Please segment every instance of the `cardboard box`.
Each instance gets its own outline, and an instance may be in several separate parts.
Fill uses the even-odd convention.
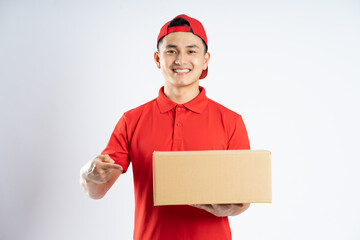
[[[217,151],[191,151],[153,152],[153,168],[154,206],[165,205],[211,204],[232,203],[270,203],[272,200],[272,196],[270,152],[265,150],[221,150]]]

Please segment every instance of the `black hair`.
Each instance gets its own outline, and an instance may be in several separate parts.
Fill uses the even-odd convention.
[[[181,26],[190,26],[190,24],[186,19],[182,18],[176,18],[174,19],[169,23],[168,27]],[[204,45],[205,53],[209,50],[208,49],[207,45],[202,38],[200,38],[202,41]],[[162,41],[162,40],[166,35],[164,36],[163,37],[159,39],[157,46],[158,52],[159,50],[159,46]],[[192,29],[189,31],[193,33]]]
[[[181,26],[190,26],[190,24],[186,19],[182,18],[177,18],[173,19],[169,24],[168,27]],[[192,30],[191,31],[192,33]]]

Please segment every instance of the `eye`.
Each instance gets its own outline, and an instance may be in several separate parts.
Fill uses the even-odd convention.
[[[171,54],[175,54],[177,52],[174,50],[167,50],[166,53]]]
[[[189,50],[188,52],[191,54],[195,54],[197,52],[194,50]]]

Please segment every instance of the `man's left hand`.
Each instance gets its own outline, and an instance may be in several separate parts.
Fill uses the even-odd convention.
[[[199,208],[209,212],[218,217],[222,217],[239,215],[241,213],[248,209],[250,205],[250,203],[243,203],[241,204],[209,204],[191,205],[191,206]]]

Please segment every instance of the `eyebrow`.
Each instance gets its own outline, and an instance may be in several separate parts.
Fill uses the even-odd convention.
[[[186,48],[199,48],[199,46],[198,46],[194,44],[195,45],[187,45]]]
[[[177,45],[169,44],[165,46],[167,47],[165,48],[177,48]]]
[[[168,48],[177,48],[178,46],[173,44],[169,44],[165,47]],[[187,45],[186,48],[198,48],[200,47],[194,44],[191,45]]]

